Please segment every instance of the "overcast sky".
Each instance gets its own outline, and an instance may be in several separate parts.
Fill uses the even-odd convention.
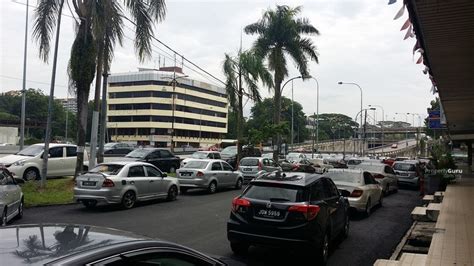
[[[222,67],[224,53],[236,54],[239,46],[242,27],[257,21],[265,10],[279,4],[294,6],[303,5],[301,16],[307,18],[321,32],[320,36],[311,37],[319,50],[319,64],[311,63],[309,72],[320,81],[320,113],[343,113],[353,118],[360,109],[360,93],[357,87],[349,85],[337,85],[338,81],[358,83],[363,89],[364,108],[369,104],[382,105],[388,119],[406,120],[405,115],[395,115],[396,111],[425,114],[430,101],[435,97],[430,91],[431,85],[427,76],[422,73],[424,66],[415,64],[418,54],[413,59],[412,50],[416,40],[412,38],[403,41],[405,33],[399,30],[409,14],[405,11],[403,18],[393,20],[403,1],[387,6],[387,0],[321,0],[301,1],[249,0],[245,1],[217,0],[200,1],[196,0],[167,1],[167,15],[165,21],[157,25],[154,35],[189,59],[223,80]],[[0,88],[2,92],[21,89],[22,84],[25,6],[12,1],[1,0],[1,20],[0,45],[1,51]],[[46,64],[38,59],[38,47],[31,37],[34,9],[30,8],[28,41],[27,76],[27,88],[40,88],[48,95],[52,64]],[[141,64],[136,58],[133,43],[126,39],[123,46],[116,49],[111,73],[135,71],[139,67],[156,67],[166,59],[166,65],[171,66],[172,60],[163,51],[154,47],[153,58]],[[74,34],[73,19],[69,16],[63,16],[60,41],[55,97],[66,97],[68,78],[66,70]],[[311,80],[306,81],[294,80],[294,100],[300,102],[308,115],[316,111],[316,83]],[[217,81],[203,77],[185,67],[185,73],[197,79],[218,85]],[[257,36],[243,35],[243,48],[250,48]],[[291,77],[299,75],[292,61],[288,59]],[[284,88],[283,96],[291,97],[291,83]],[[125,36],[134,37],[133,31],[126,27]],[[270,95],[265,88],[261,92],[266,98]],[[65,5],[64,14],[70,15],[69,9]],[[252,103],[246,104],[247,114]],[[376,119],[381,120],[382,116],[380,111]],[[30,0],[30,4],[35,5],[37,1]],[[27,0],[16,0],[25,4]],[[168,53],[172,53],[155,43]],[[413,122],[410,115],[408,121]]]

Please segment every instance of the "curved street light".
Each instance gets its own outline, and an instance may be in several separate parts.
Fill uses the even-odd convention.
[[[384,124],[385,120],[384,109],[381,105],[372,105],[374,104],[370,105],[370,104],[367,106],[371,107],[373,106],[381,108],[382,112],[382,123],[381,127],[382,131],[382,146],[381,151],[382,153],[384,152],[383,148],[384,150]]]
[[[345,84],[349,85],[353,85],[358,87],[360,91],[361,96],[360,107],[360,111],[362,114],[363,107],[363,91],[361,87],[361,86],[356,83],[348,83],[339,81],[338,84],[341,85]],[[362,115],[361,116],[360,131],[362,131],[362,126],[363,122],[362,119]],[[363,150],[363,147],[361,147],[361,154]]]

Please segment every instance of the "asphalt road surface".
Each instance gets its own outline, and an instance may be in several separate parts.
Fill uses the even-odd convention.
[[[304,260],[305,256],[298,251],[280,250],[256,247],[252,247],[247,255],[242,257],[234,256],[230,249],[226,236],[226,224],[229,214],[232,198],[238,195],[240,191],[234,190],[225,190],[212,195],[199,191],[191,191],[185,195],[181,195],[175,202],[157,201],[140,204],[131,210],[122,210],[116,207],[100,206],[93,210],[88,210],[78,204],[69,205],[31,208],[26,209],[23,219],[14,221],[13,224],[52,223],[72,223],[111,227],[151,237],[163,239],[185,245],[206,253],[228,257],[250,265],[314,265]],[[412,223],[410,212],[420,201],[417,191],[405,190],[400,190],[395,194],[387,196],[384,200],[384,206],[375,210],[369,218],[356,214],[351,217],[350,234],[348,238],[334,248],[329,259],[329,265],[371,265],[379,258],[389,258],[395,248]]]

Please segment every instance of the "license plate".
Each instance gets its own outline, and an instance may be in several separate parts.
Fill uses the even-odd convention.
[[[84,186],[96,186],[96,182],[94,181],[83,181],[82,184]]]
[[[275,219],[276,218],[280,218],[281,216],[281,211],[277,210],[267,209],[261,209],[257,212],[256,216],[264,218],[271,218]]]
[[[181,176],[190,176],[193,174],[190,172],[181,172]]]
[[[247,171],[253,171],[253,169],[251,168],[245,168],[242,170]]]

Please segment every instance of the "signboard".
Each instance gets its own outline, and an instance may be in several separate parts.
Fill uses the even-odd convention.
[[[431,129],[441,129],[445,128],[445,126],[441,124],[441,115],[439,110],[431,110],[433,111],[429,111],[428,123],[428,127]]]

